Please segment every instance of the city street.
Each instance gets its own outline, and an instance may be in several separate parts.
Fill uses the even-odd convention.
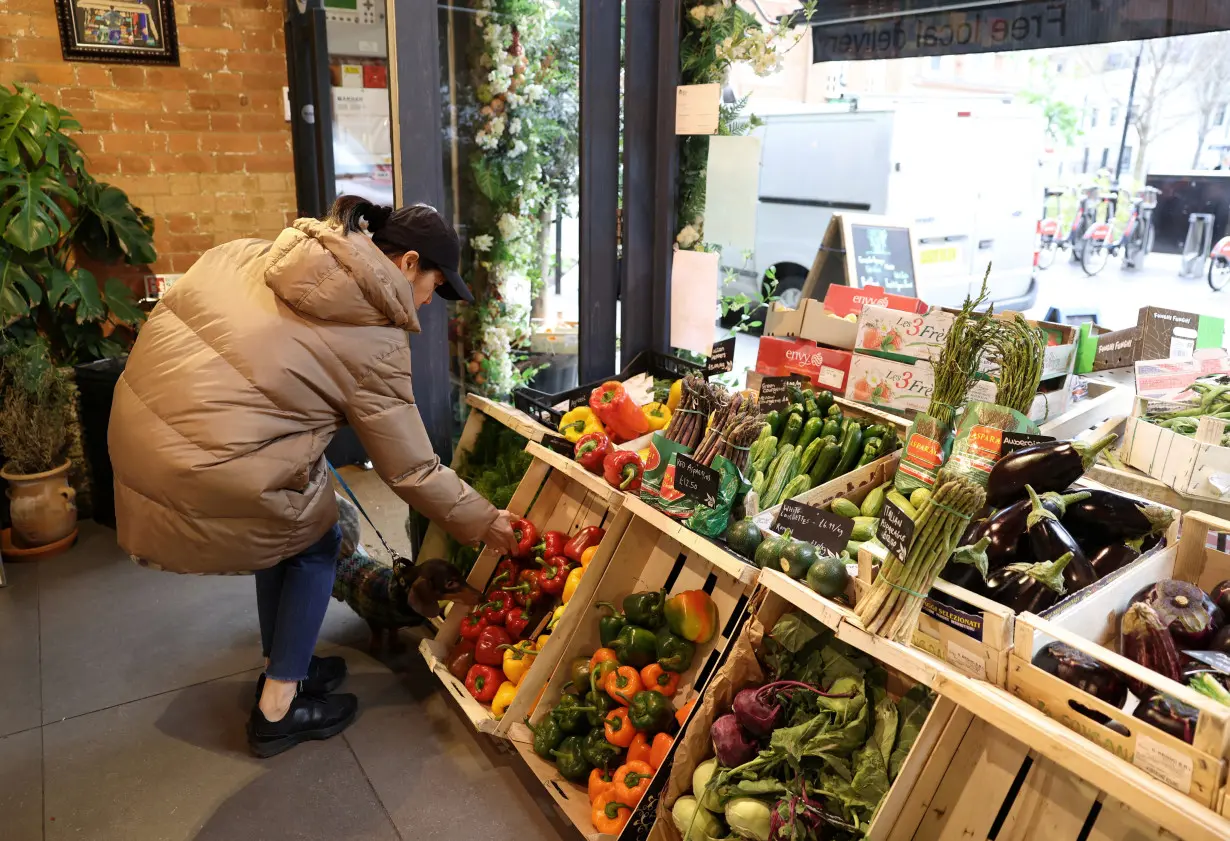
[[[1201,314],[1230,316],[1230,289],[1214,292],[1203,275],[1197,278],[1179,278],[1180,256],[1154,253],[1147,256],[1143,269],[1123,270],[1121,258],[1113,258],[1099,275],[1088,277],[1077,263],[1066,262],[1066,255],[1060,255],[1048,270],[1038,272],[1039,290],[1035,306],[1026,313],[1029,317],[1043,318],[1050,307],[1058,307],[1065,316],[1096,313],[1099,324],[1115,330],[1135,325],[1139,307],[1153,305]]]

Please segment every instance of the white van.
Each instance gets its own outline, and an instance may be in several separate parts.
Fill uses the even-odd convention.
[[[770,267],[776,267],[782,302],[794,306],[833,212],[877,214],[910,224],[916,240],[919,296],[932,305],[960,305],[968,293],[978,290],[988,262],[992,262],[991,297],[997,309],[1029,309],[1037,295],[1034,274],[1035,228],[1041,194],[1039,168],[1044,146],[1044,123],[1036,110],[991,103],[962,107],[944,101],[895,106],[890,109],[765,115],[758,131],[762,139],[755,251],[750,264],[739,265],[743,255],[723,255],[723,265],[737,276],[723,288],[723,293],[751,292]]]

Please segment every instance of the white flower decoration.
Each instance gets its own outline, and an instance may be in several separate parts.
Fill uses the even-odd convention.
[[[526,144],[518,138],[514,143],[508,153],[510,158],[516,158],[523,154],[528,148]]]
[[[501,235],[505,239],[511,239],[515,237],[520,227],[520,222],[518,218],[508,213],[504,213],[496,223]]]
[[[494,241],[492,236],[484,234],[472,238],[471,243],[472,247],[477,251],[482,252],[487,252],[493,247]]]
[[[508,130],[509,134],[515,136],[520,134],[522,123],[520,117],[514,117],[508,124]]]
[[[699,232],[690,224],[683,228],[677,236],[676,241],[683,249],[691,248],[700,238]]]

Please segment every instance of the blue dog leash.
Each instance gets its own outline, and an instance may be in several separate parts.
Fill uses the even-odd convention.
[[[375,532],[383,546],[389,553],[395,566],[401,563],[406,563],[405,559],[389,545],[358,499],[354,492],[330,462],[326,460],[327,467],[346,493]]]

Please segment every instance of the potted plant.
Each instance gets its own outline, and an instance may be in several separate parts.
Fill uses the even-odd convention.
[[[10,89],[0,84],[0,338],[20,346],[41,345],[53,366],[75,366],[83,405],[68,418],[71,425],[79,427],[95,490],[95,517],[113,524],[110,463],[105,450],[111,395],[123,369],[123,357],[144,317],[127,285],[116,276],[102,277],[116,270],[128,276],[157,258],[153,245],[153,220],[132,204],[123,190],[90,176],[84,156],[70,133],[83,130],[71,115],[19,84]]]
[[[68,483],[69,421],[73,414],[74,391],[69,372],[52,364],[42,343],[24,346],[7,341],[0,349],[0,445],[7,458],[0,475],[8,484],[13,545],[17,550],[44,547],[69,539],[75,533],[77,520],[75,493]]]

